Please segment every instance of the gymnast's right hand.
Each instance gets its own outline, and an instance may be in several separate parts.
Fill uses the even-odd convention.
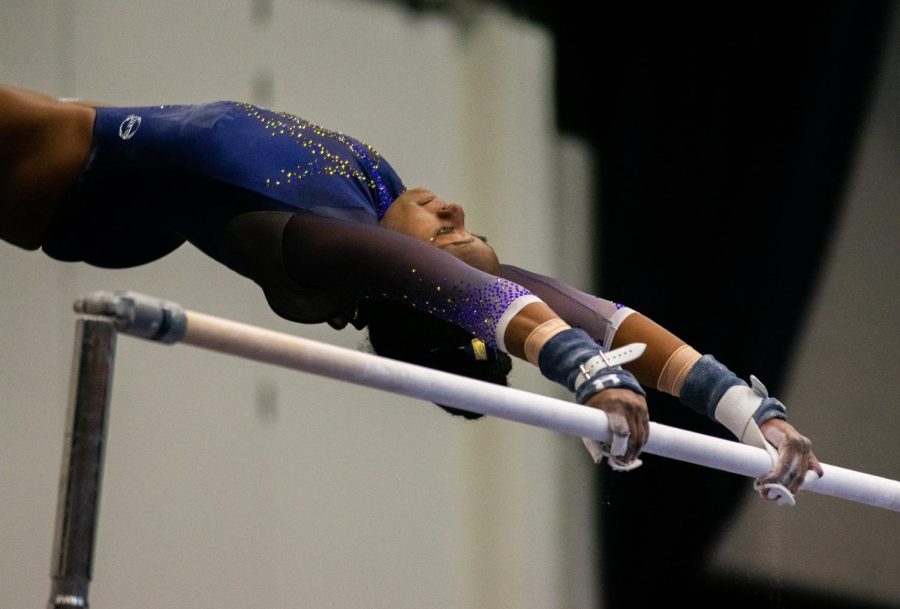
[[[607,413],[612,440],[609,450],[609,459],[618,466],[629,469],[634,464],[649,437],[649,416],[645,396],[628,389],[609,388],[601,391],[588,398],[585,405],[599,409]]]
[[[586,438],[585,443],[596,463],[608,455],[611,468],[618,470],[630,470],[640,465],[638,457],[649,436],[649,420],[644,391],[635,377],[617,363],[633,360],[643,352],[645,345],[630,345],[605,354],[583,329],[569,328],[559,331],[544,342],[539,351],[538,364],[544,376],[561,384],[573,392],[578,403],[600,409],[608,415],[610,438]]]

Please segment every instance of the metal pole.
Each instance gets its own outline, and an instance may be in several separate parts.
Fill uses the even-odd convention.
[[[115,352],[116,330],[113,321],[107,318],[86,317],[78,319],[66,435],[66,446],[62,462],[53,557],[51,571],[52,585],[48,608],[55,609],[87,608],[100,494],[109,401]]]

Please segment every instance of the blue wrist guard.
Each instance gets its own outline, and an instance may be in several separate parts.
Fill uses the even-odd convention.
[[[767,390],[757,378],[751,375],[751,387],[710,355],[704,355],[694,366],[685,379],[680,396],[681,402],[692,409],[722,423],[732,431],[738,438],[742,437],[747,423],[752,419],[758,426],[773,418],[786,419],[786,408],[777,398],[769,397]],[[741,390],[733,391],[735,387],[746,388]]]
[[[647,395],[634,376],[619,365],[597,365],[596,360],[603,361],[602,352],[599,346],[583,329],[572,328],[563,331],[552,337],[541,349],[538,359],[540,370],[545,377],[562,385],[574,393],[578,403],[583,404],[594,395],[606,389],[615,388],[628,389],[642,395]]]

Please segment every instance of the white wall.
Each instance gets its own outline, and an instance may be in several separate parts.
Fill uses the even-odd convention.
[[[576,440],[500,421],[464,423],[427,404],[180,347],[159,347],[122,337],[119,344],[91,600],[94,607],[224,606],[283,607],[592,607],[596,601],[589,463]],[[257,2],[98,0],[0,0],[0,81],[56,94],[126,104],[241,99],[275,107],[348,132],[376,145],[410,185],[425,184],[466,205],[471,220],[510,261],[551,273],[559,269],[555,226],[548,207],[559,182],[577,175],[587,181],[585,149],[569,141],[563,158],[551,123],[551,42],[544,32],[497,12],[484,12],[466,28],[445,18],[408,13],[390,5],[346,1],[274,0],[270,18],[251,18]],[[175,300],[195,309],[355,348],[365,339],[361,333],[287,324],[269,312],[257,288],[185,246],[162,261],[132,270],[106,271],[59,262],[0,242],[0,607],[34,607],[46,602],[74,323],[70,309],[73,299],[95,289],[129,288]],[[557,391],[522,364],[514,374],[515,385],[557,395]],[[569,185],[575,202],[588,191]]]

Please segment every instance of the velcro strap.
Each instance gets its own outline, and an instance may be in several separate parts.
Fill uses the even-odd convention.
[[[577,392],[580,386],[592,378],[603,369],[608,368],[613,368],[638,359],[644,352],[647,345],[644,343],[633,343],[604,353],[601,352],[580,365],[580,373],[575,383],[574,389]]]
[[[579,388],[575,393],[576,401],[580,404],[585,404],[591,397],[600,392],[607,389],[628,389],[645,397],[646,393],[634,376],[634,375],[620,367],[615,367],[611,368],[603,368],[586,382],[581,384]]]

